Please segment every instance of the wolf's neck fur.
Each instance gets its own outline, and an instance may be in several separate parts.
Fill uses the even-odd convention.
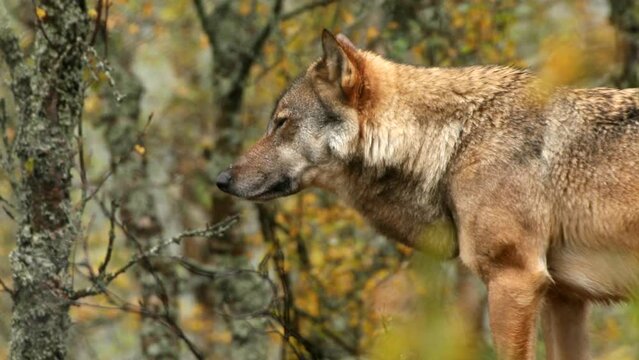
[[[457,149],[463,132],[468,132],[467,123],[473,119],[478,109],[509,89],[514,79],[530,76],[525,72],[503,67],[433,68],[420,68],[412,66],[395,64],[378,57],[367,54],[366,73],[368,80],[366,87],[375,103],[367,107],[361,129],[361,135],[347,166],[348,179],[341,195],[346,198],[356,207],[382,232],[401,241],[414,244],[425,226],[448,213],[445,204],[445,176]]]

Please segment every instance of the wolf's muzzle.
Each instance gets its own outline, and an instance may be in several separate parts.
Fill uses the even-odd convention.
[[[218,176],[216,180],[216,184],[219,189],[225,192],[228,192],[231,183],[232,177],[231,173],[229,169],[222,171]]]

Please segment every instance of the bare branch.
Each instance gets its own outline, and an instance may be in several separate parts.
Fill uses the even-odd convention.
[[[321,332],[329,338],[336,344],[345,350],[350,354],[357,357],[361,355],[361,352],[356,347],[349,344],[344,340],[342,335],[336,333],[331,329],[327,325],[325,320],[312,315],[296,307],[295,306],[294,310],[297,314],[304,317],[320,327]]]
[[[186,231],[160,243],[157,245],[142,253],[139,253],[132,257],[125,265],[113,272],[102,276],[98,276],[91,287],[77,291],[73,291],[68,298],[74,300],[88,296],[92,296],[103,293],[105,287],[120,275],[124,273],[133,266],[145,258],[156,255],[164,248],[172,244],[178,244],[182,239],[192,237],[216,237],[222,235],[231,228],[238,220],[239,216],[235,215],[224,220],[214,225],[208,226],[204,229],[192,230]]]
[[[102,11],[104,7],[103,4],[103,0],[98,0],[96,4],[95,8],[97,15],[95,21],[93,32],[90,39],[89,44],[94,47],[97,37],[99,31],[102,26],[101,22],[102,20]]]
[[[105,58],[108,58],[108,29],[107,25],[109,18],[109,11],[112,5],[112,1],[106,1],[105,8],[105,13],[104,24],[102,30],[102,38],[104,45],[104,54]]]
[[[255,270],[249,269],[220,270],[194,261],[182,256],[165,256],[176,261],[187,270],[193,274],[207,277],[213,280],[237,276],[244,274],[250,274],[258,277],[268,283],[272,293],[272,296],[269,302],[261,309],[243,313],[234,313],[217,311],[218,314],[232,318],[248,318],[268,315],[268,311],[273,305],[277,297],[277,287],[275,283],[269,279],[267,275]]]
[[[104,260],[99,267],[98,272],[98,276],[103,276],[110,261],[112,253],[115,236],[115,216],[117,205],[115,201],[111,201],[111,207],[109,217],[110,222],[109,237],[107,249]]]
[[[194,4],[196,9],[196,12],[200,21],[202,27],[205,32],[209,38],[210,41],[211,39],[211,34],[209,34],[208,17],[208,15],[201,0],[194,0]]]
[[[112,168],[105,173],[98,182],[92,192],[85,195],[78,206],[79,206],[82,211],[88,202],[95,197],[104,185],[109,178],[113,175],[114,171],[114,167],[116,167],[125,161],[129,159],[131,155],[135,152],[135,147],[145,135],[153,119],[154,113],[150,113],[148,117],[145,125],[138,135],[138,141],[132,146],[127,154],[119,159],[113,164]]]
[[[16,221],[15,216],[11,213],[7,207],[3,205],[2,208],[5,213],[11,220]]]
[[[87,178],[87,174],[84,156],[84,141],[82,121],[78,122],[78,135],[77,140],[78,156],[79,166],[81,185],[81,199],[83,199],[82,206],[79,212],[83,213],[86,204],[87,203],[83,200],[87,198],[87,190],[89,185]]]
[[[84,306],[108,310],[115,310],[132,313],[139,314],[156,320],[173,331],[187,346],[195,358],[199,360],[205,359],[203,352],[191,341],[179,325],[169,316],[151,311],[149,311],[144,308],[137,307],[127,303],[117,306],[119,305],[114,306],[75,301],[71,305],[78,306]]]
[[[239,69],[231,82],[233,84],[226,96],[242,98],[243,90],[251,68],[260,55],[263,47],[266,42],[279,21],[283,5],[283,0],[276,0],[272,8],[270,18],[268,22],[261,30],[251,45],[248,52],[241,57]],[[240,105],[238,101],[236,105]]]
[[[283,322],[281,318],[277,316],[272,316],[272,319],[276,321],[289,335],[297,340],[304,348],[310,355],[312,359],[320,359],[324,358],[322,350],[313,343],[307,339],[294,329],[291,328],[290,325]]]
[[[6,199],[0,195],[0,203],[2,203],[6,204],[9,208],[14,209],[16,208],[15,205],[14,205]]]
[[[292,311],[295,302],[289,274],[285,269],[284,265],[285,257],[281,244],[275,233],[274,216],[264,205],[258,204],[257,206],[262,233],[266,242],[272,244],[273,250],[273,266],[279,278],[283,292],[283,302],[280,310],[280,314],[282,318],[282,322],[288,324],[288,327],[284,327],[282,353],[282,358],[285,358],[286,346],[290,341],[290,334],[289,327],[299,332],[297,319],[291,316],[295,315]]]

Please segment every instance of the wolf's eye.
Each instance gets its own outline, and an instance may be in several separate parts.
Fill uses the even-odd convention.
[[[274,130],[276,130],[283,126],[284,124],[288,119],[287,117],[279,117],[274,120]]]

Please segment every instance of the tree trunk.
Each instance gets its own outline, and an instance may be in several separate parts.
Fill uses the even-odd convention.
[[[241,130],[240,113],[250,69],[262,54],[263,46],[270,35],[282,8],[282,0],[271,1],[271,15],[265,19],[261,18],[256,14],[240,15],[238,3],[226,2],[215,7],[213,11],[207,11],[202,2],[196,0],[195,4],[202,26],[211,46],[212,56],[212,77],[213,103],[218,105],[214,121],[214,130],[217,135],[213,157],[213,176],[238,157],[242,148]],[[232,335],[232,342],[228,356],[232,359],[260,359],[266,356],[266,339],[264,335],[264,323],[263,319],[239,320],[227,318],[227,326]],[[200,251],[197,257],[202,262],[214,263],[218,266],[229,268],[245,268],[249,266],[244,241],[236,232],[232,231],[217,239],[211,239],[204,251]],[[231,304],[236,308],[251,308],[253,302],[260,299],[249,299],[240,295],[247,289],[255,288],[254,279],[238,278],[218,281],[213,289],[210,285],[203,285],[197,291],[199,300],[208,308],[219,306],[222,298],[217,292],[223,293],[226,299],[241,300],[241,304]],[[239,211],[234,198],[214,188],[211,193],[211,222],[215,223]]]
[[[12,74],[12,91],[17,104],[18,132],[13,148],[18,161],[20,177],[16,191],[20,213],[16,247],[10,256],[14,287],[14,300],[10,359],[64,359],[67,353],[67,335],[70,324],[68,311],[70,303],[66,296],[71,286],[68,270],[70,253],[77,234],[77,215],[70,201],[71,176],[70,171],[73,166],[75,140],[74,131],[81,118],[84,94],[82,77],[83,59],[88,23],[83,2],[71,0],[53,0],[39,3],[39,30],[36,36],[34,69],[29,68],[22,58],[17,42],[7,25],[4,8],[0,9],[0,45]]]
[[[106,138],[111,154],[111,170],[114,175],[113,197],[120,206],[120,217],[126,230],[129,244],[136,253],[146,251],[160,243],[163,230],[152,192],[153,186],[148,167],[148,153],[141,136],[141,128],[138,124],[140,113],[140,104],[143,89],[135,76],[118,65],[114,66],[116,83],[119,90],[126,95],[121,102],[117,102],[113,94],[105,94],[106,98],[110,99],[106,112],[101,116],[101,120],[106,126]],[[178,278],[173,261],[160,257],[144,259],[134,273],[141,287],[141,307],[153,316],[142,315],[140,338],[141,349],[145,359],[179,359],[180,354],[179,338],[171,328],[157,319],[164,319],[173,324],[178,320]]]

